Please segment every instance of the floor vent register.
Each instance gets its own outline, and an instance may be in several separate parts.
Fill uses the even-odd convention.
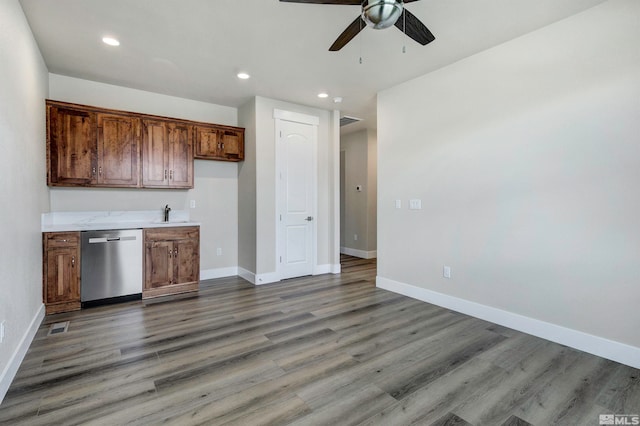
[[[67,322],[61,322],[52,324],[47,335],[48,336],[64,333],[68,332],[69,321],[65,321]]]

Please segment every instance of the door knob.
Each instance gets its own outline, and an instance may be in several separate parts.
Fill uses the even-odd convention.
[[[312,216],[308,216],[305,220],[310,222],[311,220],[312,222],[313,218]]]

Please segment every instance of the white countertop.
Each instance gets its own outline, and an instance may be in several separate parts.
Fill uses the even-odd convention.
[[[190,221],[187,210],[171,210],[169,217],[169,222],[163,222],[163,210],[154,210],[150,211],[105,211],[83,212],[55,212],[43,214],[41,220],[41,232],[59,232],[78,231],[124,229],[130,229],[168,227],[201,226],[198,222]]]

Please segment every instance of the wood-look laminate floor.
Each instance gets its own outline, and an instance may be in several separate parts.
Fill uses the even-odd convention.
[[[412,424],[437,425],[599,425],[599,414],[640,414],[640,371],[626,366],[396,294],[375,287],[375,261],[343,257],[343,274],[302,278],[256,287],[236,277],[203,282],[199,295],[157,303],[133,302],[46,317],[0,409],[0,424],[52,425],[57,424],[127,425],[168,423],[181,425],[202,424],[389,425]],[[50,324],[70,320],[67,333],[47,336]]]

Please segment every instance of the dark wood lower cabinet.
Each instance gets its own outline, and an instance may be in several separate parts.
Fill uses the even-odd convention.
[[[144,280],[142,294],[146,298],[196,291],[199,287],[200,270],[199,241],[199,226],[152,228],[144,230]],[[44,232],[43,237],[43,300],[47,315],[57,313],[77,310],[81,308],[80,284],[81,276],[81,265],[80,232]]]
[[[199,227],[174,227],[172,228],[157,228],[145,229],[144,234],[145,247],[144,266],[145,277],[143,289],[143,298],[147,298],[193,291],[197,291],[199,284]]]
[[[80,299],[80,232],[75,232],[43,233],[43,299],[46,309],[46,314],[51,314],[68,311],[79,310],[81,306]]]

